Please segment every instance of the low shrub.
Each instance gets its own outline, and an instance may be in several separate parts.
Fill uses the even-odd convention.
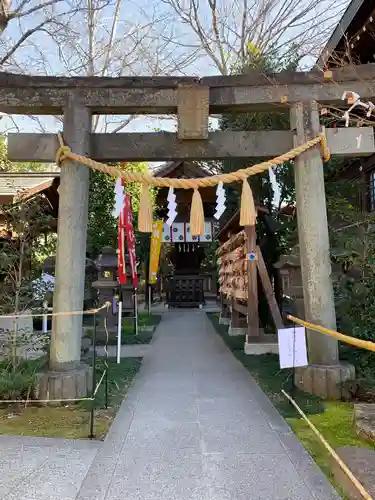
[[[32,395],[35,384],[35,377],[27,373],[18,372],[14,373],[7,371],[3,371],[0,375],[0,399],[7,400],[12,400],[25,399]]]
[[[148,326],[157,326],[161,320],[161,315],[152,315],[154,314],[149,315],[145,312],[140,312],[138,316],[138,325],[140,330]],[[122,333],[125,335],[134,335],[135,327],[134,318],[123,318]]]
[[[13,371],[10,363],[5,360],[0,363],[0,400],[16,400],[20,399],[33,398],[37,382],[37,372],[43,369],[46,362],[45,358],[38,360],[25,360],[20,363],[15,371]]]
[[[139,332],[137,336],[135,333],[134,318],[123,318],[122,336],[121,341],[122,345],[144,344],[148,344],[151,342],[153,335],[153,330],[145,330],[145,327],[150,326],[156,327],[161,320],[161,315],[149,315],[142,311],[139,315],[138,326],[139,324]],[[105,345],[105,332],[97,331],[96,345]],[[117,333],[115,332],[109,334],[108,341],[108,345],[117,345]],[[92,339],[93,333],[93,329],[88,329],[85,334],[85,338],[89,338]]]

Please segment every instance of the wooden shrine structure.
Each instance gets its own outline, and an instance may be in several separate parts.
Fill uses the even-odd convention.
[[[163,288],[166,294],[165,302],[168,307],[198,307],[204,305],[207,296],[216,297],[216,273],[213,269],[203,270],[202,265],[204,261],[207,246],[212,244],[217,223],[213,216],[216,202],[216,189],[214,185],[201,190],[205,222],[205,233],[199,237],[191,235],[189,220],[191,205],[191,192],[184,190],[176,190],[177,216],[171,227],[164,223],[162,241],[168,248],[163,254],[171,265],[171,273],[162,277],[163,281]],[[211,174],[196,162],[179,160],[167,163],[153,171],[154,176],[173,178],[202,178]],[[166,220],[168,211],[168,188],[160,188],[157,193],[156,202],[157,210],[156,217],[160,220]]]
[[[282,154],[322,133],[319,116],[319,105],[345,106],[342,96],[347,91],[357,92],[364,101],[373,99],[374,64],[324,72],[317,70],[306,73],[285,72],[265,75],[255,72],[243,75],[203,77],[72,77],[31,76],[0,73],[0,112],[16,114],[63,115],[63,141],[76,153],[102,162],[137,161],[218,160],[228,158],[270,158]],[[317,145],[296,158],[294,165],[299,241],[306,320],[334,329],[336,325],[332,284],[321,147]],[[61,171],[54,308],[58,312],[81,310],[83,301],[89,177],[89,168],[68,159],[62,163]],[[54,317],[50,358],[51,370],[76,379],[86,377],[87,370],[81,365],[81,340],[82,317],[78,315],[63,315]],[[178,115],[178,132],[92,134],[92,118],[94,114],[133,115]],[[286,108],[290,109],[290,130],[244,131],[209,131],[209,116],[226,112],[272,111]],[[56,134],[8,134],[8,156],[11,161],[53,162],[59,145]],[[374,132],[372,127],[328,129],[324,132],[331,155],[364,156],[375,153]],[[313,367],[318,366],[321,379],[325,368],[340,371],[337,340],[312,333],[309,337],[309,360]],[[250,231],[246,242],[248,254],[257,252],[254,231]],[[78,382],[69,384],[69,397],[76,397]],[[248,321],[251,326],[256,318],[248,315]],[[248,269],[255,269],[252,262]],[[51,397],[60,397],[52,392]]]

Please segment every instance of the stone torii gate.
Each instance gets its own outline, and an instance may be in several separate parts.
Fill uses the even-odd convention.
[[[332,71],[328,78],[322,72],[298,73],[285,72],[266,76],[256,73],[238,76],[220,76],[203,78],[183,77],[123,77],[119,78],[85,77],[35,77],[0,73],[0,111],[5,113],[24,114],[63,115],[63,138],[73,152],[104,162],[149,160],[156,161],[240,158],[267,158],[280,155],[320,133],[318,104],[341,105],[344,91],[355,91],[364,99],[372,97],[372,84],[375,74],[374,64]],[[295,176],[299,235],[306,320],[334,329],[336,325],[332,285],[323,168],[319,147],[314,147],[295,160]],[[89,181],[89,168],[67,160],[62,163],[60,182],[60,196],[54,308],[56,312],[81,310],[83,303]],[[82,318],[77,316],[54,316],[50,364],[51,370],[69,378],[73,372],[81,376],[80,353]],[[246,132],[232,131],[208,132],[208,116],[228,111],[247,112],[260,110],[273,111],[290,106],[291,130]],[[91,122],[93,114],[178,114],[178,132],[98,134],[92,134]],[[10,134],[8,138],[8,156],[11,161],[53,162],[58,148],[57,136],[53,134]],[[375,152],[373,127],[326,129],[327,143],[332,155],[369,155]],[[309,339],[309,357],[314,370],[329,367],[340,375],[337,340],[313,333]],[[82,391],[77,391],[77,384],[70,384],[69,394],[65,391],[64,398],[82,396]],[[62,397],[58,389],[52,398]]]

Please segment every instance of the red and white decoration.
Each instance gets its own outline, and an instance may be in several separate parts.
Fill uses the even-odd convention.
[[[118,276],[120,285],[126,284],[126,272],[125,249],[125,239],[127,244],[129,256],[129,261],[132,277],[133,286],[138,289],[138,278],[136,265],[135,242],[130,194],[124,192],[124,188],[122,179],[117,179],[115,187],[115,207],[112,215],[119,218],[118,223]]]
[[[138,279],[136,263],[135,240],[134,234],[133,221],[130,194],[125,194],[124,205],[124,222],[125,232],[127,243],[129,256],[129,260],[132,277],[133,286],[136,290],[138,287]]]

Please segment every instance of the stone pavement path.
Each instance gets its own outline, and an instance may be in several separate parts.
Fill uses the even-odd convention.
[[[0,436],[0,499],[13,500],[74,500],[87,473],[91,463],[102,443],[85,441],[43,438],[13,437]]]
[[[151,350],[146,354],[141,371],[120,410],[106,440],[98,450],[77,496],[77,500],[311,500],[326,500],[338,498],[329,483],[294,436],[284,421],[238,360],[236,360],[216,333],[203,311],[179,311],[166,312],[155,334]]]

